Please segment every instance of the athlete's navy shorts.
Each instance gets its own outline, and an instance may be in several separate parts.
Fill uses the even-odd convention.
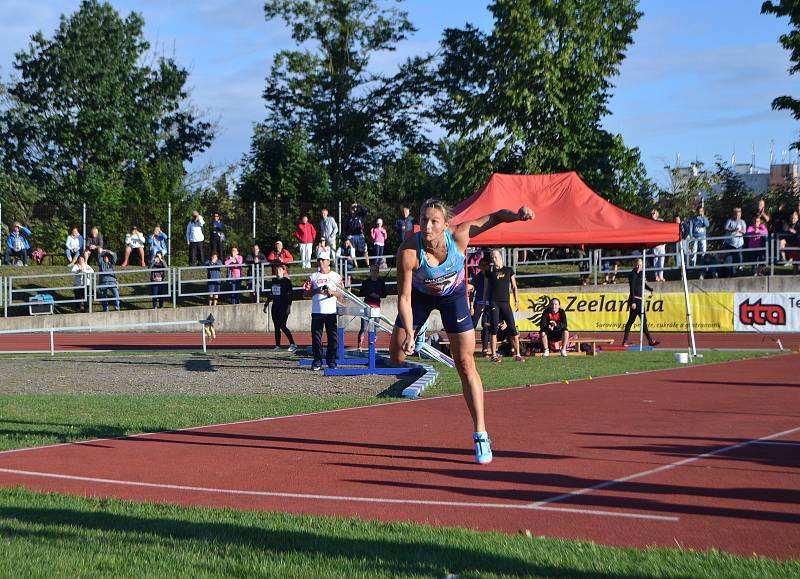
[[[416,329],[426,322],[431,312],[438,309],[440,313],[444,329],[448,334],[457,333],[473,330],[473,325],[466,293],[466,283],[452,293],[444,296],[438,296],[422,293],[412,287],[411,301],[414,327]],[[402,328],[403,324],[398,314],[395,325]]]

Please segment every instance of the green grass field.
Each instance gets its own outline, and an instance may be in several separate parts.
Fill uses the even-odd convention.
[[[359,520],[192,508],[70,497],[11,489],[0,490],[0,576],[185,577],[229,575],[291,577],[373,577],[377,576],[460,577],[794,577],[800,575],[800,563],[786,563],[760,557],[743,558],[715,552],[697,553],[674,549],[639,550],[604,547],[589,543],[438,528],[406,524],[386,524]],[[190,426],[380,403],[395,400],[354,396],[310,397],[226,396],[181,395],[68,396],[0,395],[0,448],[6,449]],[[673,367],[672,352],[611,352],[596,357],[538,358],[523,364],[478,362],[487,390]],[[427,395],[432,396],[461,392],[454,371],[443,370],[440,381]],[[702,358],[706,364],[756,356],[753,352],[713,352]]]

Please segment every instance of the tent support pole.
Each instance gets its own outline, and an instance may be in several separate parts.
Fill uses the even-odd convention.
[[[646,303],[647,303],[645,290],[646,286],[646,248],[642,248],[642,276],[641,295],[642,297],[641,302],[640,331],[640,335],[639,352],[643,351],[644,327],[646,320]]]
[[[685,265],[686,257],[683,239],[678,244],[679,258],[681,269],[681,276],[683,285],[687,318],[689,336],[690,340],[691,354],[692,357],[697,357],[697,352],[693,324],[689,294],[687,275]]]

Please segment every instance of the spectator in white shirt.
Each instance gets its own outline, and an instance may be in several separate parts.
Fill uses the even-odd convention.
[[[94,273],[93,269],[86,261],[85,256],[79,256],[78,260],[71,268],[71,272],[75,273],[74,280],[74,293],[76,302],[78,302],[80,311],[85,313],[87,301],[87,292],[90,282],[90,276],[86,274]]]
[[[131,232],[125,236],[125,249],[122,264],[121,262],[120,267],[127,267],[131,253],[135,251],[139,255],[141,267],[146,267],[146,263],[144,253],[145,238],[144,236],[137,226],[133,226]]]
[[[84,242],[83,238],[80,234],[78,228],[74,227],[70,235],[67,236],[65,244],[65,254],[69,265],[74,265],[78,260],[79,256],[83,253],[84,247]]]
[[[204,221],[199,212],[194,211],[186,229],[186,240],[189,247],[189,265],[202,265],[205,263],[204,256],[204,251],[203,247],[204,237],[203,231]]]

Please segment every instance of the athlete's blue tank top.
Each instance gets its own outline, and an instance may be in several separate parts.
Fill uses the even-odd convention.
[[[416,243],[420,267],[412,274],[412,287],[423,294],[442,296],[449,295],[460,289],[461,284],[465,283],[465,257],[459,250],[449,230],[445,229],[445,236],[447,247],[447,257],[444,262],[437,266],[432,267],[428,264],[422,242],[422,232],[416,233]]]

